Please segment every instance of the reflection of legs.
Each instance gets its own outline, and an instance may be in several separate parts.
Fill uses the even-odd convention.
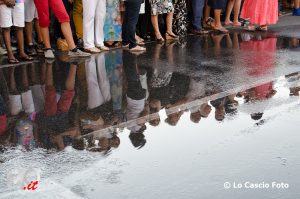
[[[46,86],[45,93],[45,106],[44,111],[46,116],[52,116],[56,114],[57,112],[56,94],[56,90],[54,86],[52,66],[52,64],[47,64],[46,73],[46,78],[45,82]]]
[[[65,85],[66,89],[63,93],[58,103],[58,113],[64,113],[68,112],[72,104],[73,98],[75,94],[74,87],[75,89],[75,80],[77,68],[75,65],[71,64],[70,67],[67,79]]]
[[[22,93],[21,95],[23,107],[25,112],[27,113],[31,113],[35,111],[33,100],[32,93],[30,89],[29,91],[29,83],[27,70],[27,66],[25,65],[26,66],[22,66],[21,71],[22,69]]]
[[[95,62],[95,57],[91,57],[91,59],[86,61],[86,67],[85,65],[86,75],[87,84],[88,94],[88,108],[91,109],[92,109],[101,105],[102,103],[103,105],[103,97],[100,91],[100,89],[97,76],[97,70]]]
[[[35,111],[39,112],[43,110],[45,102],[45,99],[43,86],[41,82],[42,77],[42,74],[37,72],[36,70],[36,66],[34,64],[30,64],[30,69],[29,67],[30,75],[30,88],[32,92],[33,99],[35,110]],[[41,68],[41,71],[45,69],[44,65],[38,67]],[[43,75],[44,77],[44,74]]]
[[[21,100],[21,96],[18,91],[17,88],[15,78],[15,67],[11,67],[10,69],[9,67],[9,94],[10,92],[9,99],[9,106],[10,114],[13,115],[17,115],[21,112],[22,108]]]
[[[104,27],[106,12],[106,0],[99,0],[97,4],[96,9],[95,24],[95,43],[97,47],[104,46]]]
[[[100,91],[103,97],[104,102],[106,102],[110,100],[111,98],[110,91],[110,87],[109,80],[107,76],[105,64],[105,58],[104,54],[101,54],[96,57],[97,72],[98,74],[98,80]]]

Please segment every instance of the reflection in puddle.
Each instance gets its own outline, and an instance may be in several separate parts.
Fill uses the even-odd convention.
[[[288,51],[287,38],[276,38],[271,35],[262,35],[232,33],[232,35],[214,35],[210,38],[205,37],[189,38],[182,43],[168,43],[164,46],[153,44],[149,45],[148,52],[140,55],[120,50],[100,54],[84,60],[66,60],[62,54],[55,62],[42,62],[0,69],[0,152],[5,154],[4,159],[0,158],[0,163],[4,164],[15,157],[8,155],[7,151],[17,153],[14,147],[20,146],[27,150],[31,150],[40,158],[47,157],[47,161],[56,156],[51,153],[54,149],[60,151],[69,145],[78,150],[84,150],[79,159],[91,152],[102,152],[104,156],[111,154],[114,149],[118,149],[122,142],[120,135],[124,130],[129,131],[129,140],[135,148],[140,149],[147,145],[147,139],[144,134],[149,129],[161,128],[167,126],[177,126],[182,122],[187,126],[194,124],[201,125],[201,121],[214,119],[216,125],[221,125],[239,117],[239,113],[247,114],[259,126],[263,126],[268,119],[264,117],[265,111],[275,108],[272,99],[279,95],[279,99],[285,99],[276,105],[284,104],[288,99],[276,90],[288,89],[291,100],[300,94],[300,76],[296,67],[300,62],[299,58],[293,57],[298,50]],[[183,115],[189,115],[189,120],[182,121]],[[245,121],[245,126],[249,126],[250,121]],[[49,154],[43,150],[41,148],[49,149]],[[77,164],[79,160],[73,160],[73,164]],[[94,155],[90,154],[92,158],[87,160],[94,160]],[[77,151],[73,149],[71,155]],[[64,162],[60,158],[56,160]]]

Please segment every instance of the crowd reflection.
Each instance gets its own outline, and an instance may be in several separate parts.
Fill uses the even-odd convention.
[[[148,125],[155,127],[163,123],[161,117],[165,114],[164,123],[171,126],[176,126],[184,114],[190,114],[190,121],[196,124],[214,114],[215,121],[222,122],[228,115],[232,116],[238,113],[241,100],[245,104],[266,101],[276,94],[272,81],[243,91],[237,91],[227,96],[219,95],[225,89],[215,83],[209,74],[219,77],[226,70],[237,70],[238,64],[242,58],[248,76],[262,76],[274,68],[276,60],[276,48],[285,43],[271,35],[259,35],[244,33],[230,35],[211,35],[211,37],[200,37],[192,42],[176,42],[168,43],[164,46],[158,44],[151,49],[153,57],[149,58],[149,54],[138,54],[120,50],[100,54],[84,60],[70,60],[62,54],[55,62],[43,61],[20,66],[0,69],[0,144],[2,151],[5,147],[20,146],[28,150],[38,147],[49,149],[63,150],[66,146],[72,146],[76,149],[107,153],[121,144],[118,135],[124,128],[130,130],[129,139],[134,147],[141,148],[146,144],[145,132]],[[199,59],[212,58],[217,59],[226,49],[226,54],[251,54],[251,56],[233,56],[234,60],[227,60],[229,68],[218,67],[214,66],[199,68],[190,52],[199,55]],[[298,72],[286,76],[291,96],[299,96],[300,86],[300,76]],[[260,110],[254,110],[248,114],[254,120],[263,119],[264,107],[260,106]],[[194,66],[194,71],[188,68],[186,73],[182,71],[180,65],[186,63]],[[198,100],[202,102],[185,108],[185,105]],[[299,45],[299,40],[293,38],[291,45]],[[228,82],[235,81],[236,77],[232,76]],[[201,76],[195,74],[198,70],[200,74],[205,69]],[[215,96],[212,100],[207,96]],[[166,47],[167,51],[160,51]]]

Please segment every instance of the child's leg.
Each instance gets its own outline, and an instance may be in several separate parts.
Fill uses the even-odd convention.
[[[18,44],[19,56],[22,58],[26,58],[29,56],[25,53],[24,46],[24,39],[23,32],[23,28],[19,27],[16,27],[16,32]]]
[[[7,55],[9,60],[16,60],[14,61],[18,62],[15,58],[13,54],[12,47],[11,48],[11,43],[10,28],[2,28],[3,35],[4,41],[7,51]]]
[[[236,25],[240,25],[239,21],[239,17],[241,5],[241,0],[235,0],[234,5],[234,18],[233,23]]]

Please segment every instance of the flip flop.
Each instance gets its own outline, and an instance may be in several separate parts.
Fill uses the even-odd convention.
[[[15,58],[9,58],[8,61],[9,64],[16,64],[21,63]]]
[[[139,46],[137,46],[129,50],[131,52],[141,52],[146,51],[146,48]]]
[[[215,28],[213,28],[214,31],[224,34],[228,34],[229,32],[229,30],[228,30],[223,27],[219,29]]]
[[[261,31],[265,32],[269,30],[268,29],[267,27],[262,27],[260,26],[256,28],[257,31]]]
[[[18,58],[22,61],[28,62],[26,61],[32,61],[33,59],[33,58],[29,56],[24,56],[26,57],[20,57]]]

